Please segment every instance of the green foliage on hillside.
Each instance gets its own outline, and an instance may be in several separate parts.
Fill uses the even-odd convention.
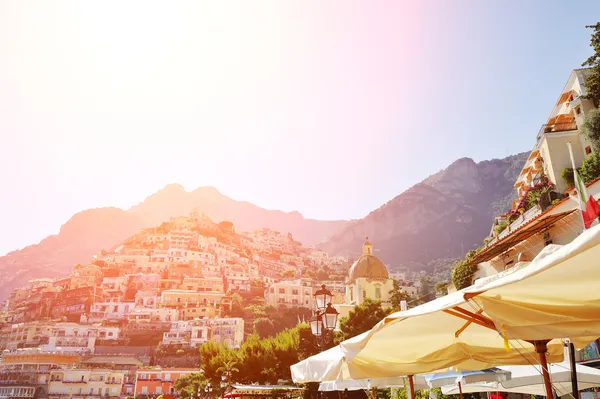
[[[456,263],[452,272],[452,281],[457,290],[465,288],[472,284],[472,279],[474,274],[477,270],[477,264],[471,264],[470,262],[477,252],[477,250],[473,250],[468,252],[464,259]]]

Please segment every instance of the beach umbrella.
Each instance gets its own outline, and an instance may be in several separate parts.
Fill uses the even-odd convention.
[[[471,384],[463,384],[459,390],[458,384],[452,384],[442,387],[442,393],[447,394],[458,394],[460,389],[465,393],[488,392],[501,392],[518,393],[545,396],[545,387],[542,374],[541,366],[537,365],[530,366],[499,366],[500,369],[510,372],[511,376],[510,380],[505,381]],[[559,397],[572,393],[571,384],[571,368],[568,362],[549,365],[549,371],[552,387]],[[576,367],[579,389],[587,389],[600,387],[600,370],[579,364]]]
[[[381,378],[386,376],[419,374],[458,365],[463,369],[482,369],[503,365],[526,365],[538,359],[546,375],[548,362],[558,362],[563,360],[562,342],[558,338],[568,337],[580,348],[597,337],[600,327],[600,292],[594,289],[600,282],[600,275],[594,270],[600,255],[600,225],[588,230],[568,245],[547,247],[531,263],[480,281],[475,285],[409,310],[395,313],[385,318],[360,340],[340,343],[352,378]],[[548,375],[546,392],[551,392]],[[566,283],[568,290],[561,286]]]

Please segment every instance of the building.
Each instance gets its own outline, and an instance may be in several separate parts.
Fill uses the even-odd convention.
[[[582,98],[587,93],[584,84],[589,71],[585,69],[577,69],[572,72],[547,120],[541,127],[536,137],[536,143],[514,186],[521,198],[528,189],[539,182],[543,173],[552,181],[559,192],[564,192],[567,188],[561,177],[561,173],[564,168],[571,168],[572,165],[567,145],[570,141],[572,146],[575,163],[579,166],[592,152],[592,146],[590,141],[580,133],[579,129],[583,121],[583,117],[589,110],[594,108],[592,101]]]
[[[0,366],[0,397],[5,398],[27,398],[44,399],[48,398],[48,386],[51,370],[59,367],[70,366],[78,362],[81,358],[77,356],[61,354],[41,353],[37,351],[17,351],[3,354]]]
[[[369,299],[381,301],[384,306],[389,305],[390,293],[393,289],[393,280],[390,276],[386,267],[373,253],[373,246],[367,237],[362,249],[362,254],[353,264],[348,271],[346,283],[345,304],[333,304],[340,314],[338,320],[348,315],[350,311],[354,306],[362,304],[365,300]]]
[[[129,314],[135,307],[135,302],[96,302],[91,305],[89,314],[87,318],[88,323],[92,323],[104,321],[117,320],[126,320]]]
[[[265,304],[276,307],[281,305],[288,306],[296,306],[309,308],[313,308],[313,296],[314,290],[312,280],[306,279],[297,279],[299,280],[287,281],[282,281],[271,284],[265,291]]]
[[[65,368],[54,369],[50,371],[50,379],[48,385],[48,399],[62,399],[66,398],[83,399],[86,397],[99,397],[120,398],[122,390],[125,372],[112,369],[113,368],[98,368],[77,366],[77,368]]]
[[[120,328],[116,327],[95,325],[89,325],[66,322],[64,323],[57,323],[50,328],[51,333],[47,344],[40,345],[41,350],[52,352],[58,351],[80,353],[93,353],[97,340],[119,340]]]
[[[149,397],[153,397],[165,394],[176,395],[176,391],[174,387],[176,381],[182,377],[194,373],[199,373],[200,370],[177,368],[163,368],[157,367],[155,368],[147,368],[138,370],[136,374],[135,396],[142,395]]]

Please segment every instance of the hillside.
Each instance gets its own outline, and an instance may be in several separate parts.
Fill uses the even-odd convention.
[[[233,222],[239,231],[248,231],[265,227],[278,231],[292,233],[293,237],[305,245],[314,245],[323,241],[347,225],[348,221],[324,221],[304,218],[299,212],[285,212],[277,210],[267,210],[245,201],[238,201],[225,196],[214,187],[201,187],[187,193],[182,186],[177,184],[173,184],[150,196],[143,202],[131,208],[129,212],[142,219],[147,226],[155,225],[176,215],[187,215],[196,207],[216,222],[227,220]]]
[[[187,193],[181,185],[172,184],[151,195],[139,204],[127,210],[116,208],[103,208],[86,210],[76,214],[61,227],[58,234],[49,236],[40,242],[0,257],[0,300],[4,300],[12,289],[26,284],[29,279],[61,276],[69,273],[74,264],[88,261],[99,249],[108,249],[144,228],[157,225],[173,216],[188,215],[193,208],[197,208],[216,222],[227,220],[233,222],[239,231],[248,231],[265,228],[292,234],[294,238],[306,245],[314,245],[324,240],[346,225],[348,221],[325,221],[306,219],[298,212],[285,212],[274,210],[267,210],[247,202],[233,200],[212,187],[202,187]]]
[[[424,269],[431,271],[437,266],[447,267],[454,259],[462,257],[469,250],[479,247],[489,232],[494,215],[507,209],[515,194],[513,184],[528,154],[522,153],[514,156],[476,163],[471,158],[458,159],[447,168],[415,185],[361,219],[352,223],[323,244],[321,248],[332,254],[344,254],[355,256],[367,231],[375,247],[378,255],[391,269],[403,266],[416,270]]]

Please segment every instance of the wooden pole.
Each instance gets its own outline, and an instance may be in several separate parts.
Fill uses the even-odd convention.
[[[571,341],[568,346],[569,350],[569,354],[571,373],[571,381],[573,397],[576,399],[580,398],[578,386],[578,382],[577,375],[575,357],[575,347]]]
[[[533,341],[533,344],[537,353],[538,353],[539,357],[540,364],[542,369],[542,373],[547,399],[553,399],[553,392],[550,379],[547,360],[546,356],[547,352],[547,343],[550,341]]]
[[[459,392],[459,398],[462,399],[463,399],[462,384],[459,380],[458,384]]]
[[[414,379],[413,376],[414,375],[409,375],[408,377],[409,383],[409,399],[415,399]]]

